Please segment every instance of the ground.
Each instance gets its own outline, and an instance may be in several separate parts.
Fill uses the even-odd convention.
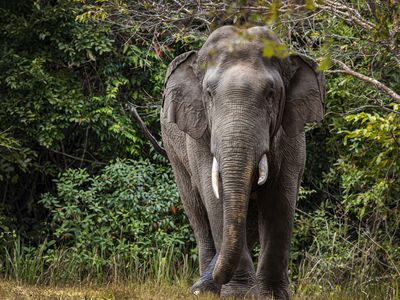
[[[80,285],[55,287],[28,285],[15,282],[5,281],[0,281],[0,300],[26,300],[30,299],[51,300],[57,300],[61,299],[72,300],[84,299],[85,300],[114,300],[143,299],[147,300],[160,299],[166,300],[171,299],[189,299],[212,300],[221,299],[215,296],[209,295],[198,297],[189,294],[189,287],[185,285],[174,285],[163,283],[162,284],[153,282],[149,283],[136,284],[132,283],[128,284],[124,283],[101,286],[91,285]],[[357,296],[349,296],[344,294],[332,293],[327,294],[322,294],[310,297],[301,295],[294,295],[292,300],[301,300],[305,299],[314,300],[329,300],[362,299]],[[370,295],[366,295],[365,299],[378,299]]]
[[[27,299],[54,300],[62,299],[73,300],[83,299],[87,300],[92,299],[113,300],[144,299],[148,300],[157,299],[198,299],[198,297],[192,296],[188,293],[188,287],[174,286],[163,284],[150,283],[146,284],[125,284],[117,285],[113,284],[108,286],[80,285],[56,287],[40,286],[29,285],[12,282],[0,281],[0,300],[23,300]],[[219,299],[216,297],[208,296],[200,299]]]

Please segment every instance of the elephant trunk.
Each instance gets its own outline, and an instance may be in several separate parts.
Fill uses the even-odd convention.
[[[221,155],[220,165],[220,169],[222,180],[223,208],[223,240],[219,255],[214,269],[213,276],[214,280],[219,284],[224,284],[230,281],[237,267],[241,257],[243,248],[246,243],[246,221],[250,191],[251,191],[252,181],[255,164],[253,151],[243,151],[242,149],[241,153],[234,153],[234,151]]]
[[[230,281],[239,264],[246,242],[246,221],[250,194],[251,192],[254,173],[257,169],[261,156],[267,152],[268,139],[260,137],[266,137],[269,129],[268,124],[265,119],[266,112],[255,105],[258,99],[252,88],[252,85],[248,78],[240,78],[240,72],[235,72],[234,76],[225,76],[226,91],[220,98],[215,100],[216,109],[219,113],[213,119],[211,139],[211,147],[217,162],[213,169],[214,179],[213,189],[217,198],[222,196],[223,206],[223,226],[222,243],[218,254],[218,258],[213,273],[214,280],[219,284],[225,284]],[[267,175],[267,168],[263,167],[259,177],[259,184],[263,184]],[[215,171],[217,166],[219,170],[220,180]],[[222,184],[218,186],[217,182]]]

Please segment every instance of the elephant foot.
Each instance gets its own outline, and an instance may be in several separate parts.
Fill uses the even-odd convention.
[[[258,287],[256,283],[255,276],[247,273],[246,275],[240,276],[235,275],[230,282],[222,286],[221,291],[221,297],[241,297],[254,299],[258,298],[259,292]]]
[[[220,291],[221,288],[213,281],[212,277],[208,274],[204,276],[203,276],[195,283],[194,283],[190,289],[191,293],[197,296],[201,294],[207,293],[211,293],[219,295]]]
[[[190,292],[196,296],[205,293],[211,293],[219,295],[221,288],[221,286],[219,285],[213,280],[212,275],[215,265],[218,256],[216,254],[211,261],[202,275],[196,283],[194,283],[190,289]]]
[[[290,290],[288,286],[286,287],[273,287],[269,286],[266,288],[261,289],[261,295],[264,297],[268,299],[285,300],[289,300],[290,298]]]
[[[281,300],[289,300],[290,298],[290,293],[287,289],[283,290],[269,291],[261,293],[262,296],[268,299]]]

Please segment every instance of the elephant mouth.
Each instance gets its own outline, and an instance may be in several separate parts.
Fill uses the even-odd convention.
[[[251,192],[253,192],[257,190],[264,185],[267,180],[269,171],[268,168],[268,162],[266,154],[264,153],[259,161],[258,166],[258,176],[257,180],[253,179],[252,188],[251,187]],[[217,160],[214,155],[213,160],[211,172],[212,184],[213,193],[218,200],[220,197],[221,185],[219,164]],[[257,182],[256,186],[255,184],[256,180]]]

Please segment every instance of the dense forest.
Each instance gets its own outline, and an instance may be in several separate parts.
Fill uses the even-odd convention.
[[[198,260],[193,234],[183,211],[169,162],[152,147],[131,112],[136,110],[161,144],[159,118],[165,73],[168,65],[176,55],[200,47],[212,30],[226,24],[238,26],[267,25],[279,36],[284,45],[265,45],[265,56],[284,56],[292,52],[304,53],[318,60],[320,70],[325,72],[327,84],[324,123],[306,127],[307,149],[307,164],[299,196],[291,254],[290,273],[293,290],[306,296],[346,290],[366,298],[376,292],[394,299],[400,296],[400,6],[397,0],[299,1],[207,1],[31,0],[2,1],[0,6],[0,175],[0,278],[38,284],[81,282],[104,283],[129,280],[175,280],[182,277],[191,280],[196,277]]]

